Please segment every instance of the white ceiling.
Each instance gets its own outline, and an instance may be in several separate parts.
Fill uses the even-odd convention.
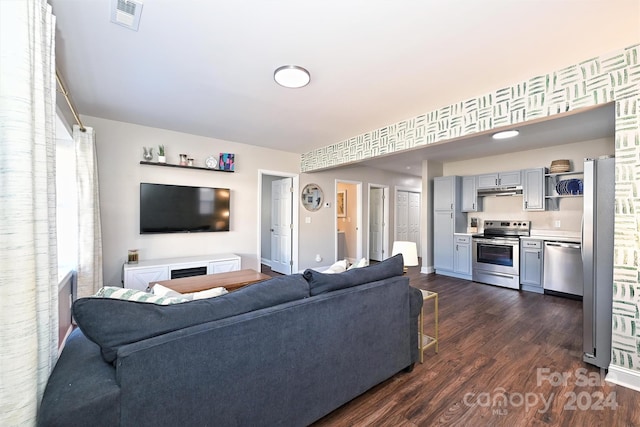
[[[301,153],[512,84],[640,41],[640,2],[636,0],[350,0],[301,1],[297,0],[255,1],[145,0],[138,32],[110,23],[110,0],[49,0],[57,17],[57,64],[80,114]],[[311,70],[311,83],[303,89],[285,89],[273,82],[273,70],[284,64],[296,64]]]

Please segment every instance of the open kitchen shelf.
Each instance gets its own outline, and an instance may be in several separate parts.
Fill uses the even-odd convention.
[[[546,192],[545,199],[549,202],[547,208],[549,210],[559,210],[559,201],[563,199],[582,198],[583,194],[558,194],[556,190],[557,183],[563,178],[573,176],[577,178],[583,176],[583,171],[569,171],[571,172],[551,173],[545,173],[545,178]]]

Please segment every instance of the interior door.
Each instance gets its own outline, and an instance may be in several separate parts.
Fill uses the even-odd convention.
[[[408,232],[407,241],[416,242],[418,254],[421,254],[420,241],[420,205],[421,193],[415,192],[408,192],[408,215],[407,226]]]
[[[409,222],[408,224],[409,216],[409,193],[406,191],[398,191],[396,195],[396,241],[405,241],[409,240]]]
[[[384,229],[384,188],[370,188],[370,219],[369,258],[378,261],[382,261],[384,255],[383,251],[384,235],[383,231]]]
[[[287,178],[278,180],[272,182],[272,204],[271,227],[271,269],[276,272],[284,274],[291,274],[292,248],[292,178]]]

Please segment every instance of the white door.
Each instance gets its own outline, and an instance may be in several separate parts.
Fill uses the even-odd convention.
[[[409,241],[409,193],[406,191],[397,191],[396,210],[396,241]]]
[[[370,215],[369,258],[373,260],[382,261],[384,256],[383,252],[384,234],[383,232],[384,228],[384,188],[370,188]]]
[[[421,194],[417,192],[408,192],[408,219],[407,223],[408,235],[406,240],[409,241],[415,242],[417,246],[418,254],[420,254],[420,200]]]
[[[271,269],[276,272],[284,274],[291,274],[292,248],[292,178],[287,178],[278,180],[272,182],[272,204],[271,227]]]

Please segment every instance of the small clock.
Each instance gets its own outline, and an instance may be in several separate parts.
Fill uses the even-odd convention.
[[[218,167],[218,158],[213,156],[209,156],[206,160],[205,163],[206,167],[212,169],[217,169]]]

